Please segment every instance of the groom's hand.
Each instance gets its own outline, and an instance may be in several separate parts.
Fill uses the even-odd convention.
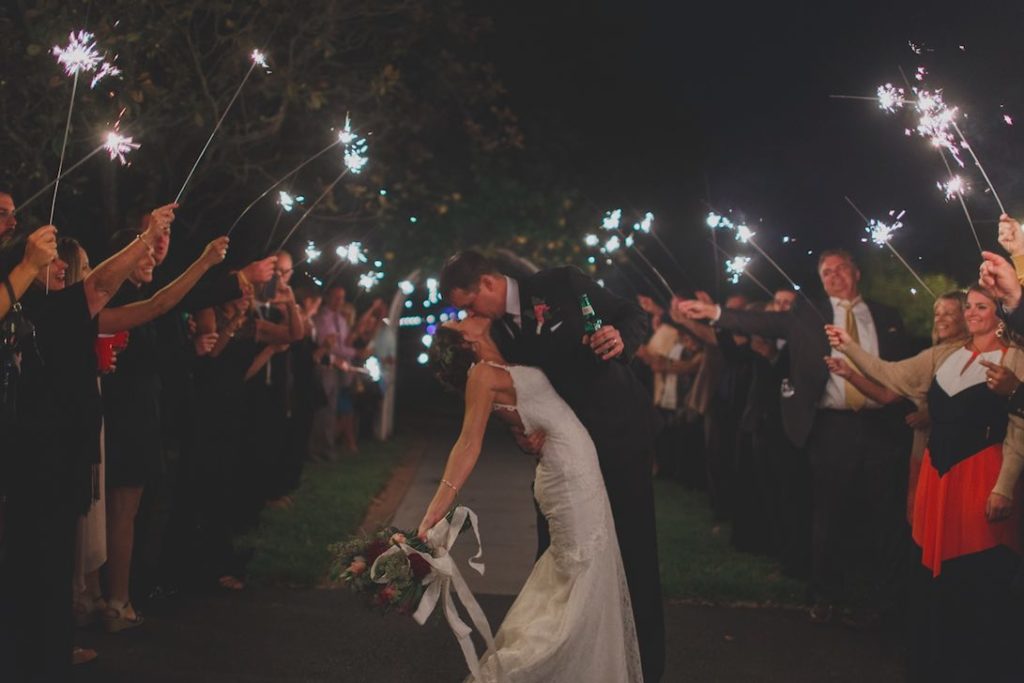
[[[622,340],[621,335],[615,327],[610,325],[604,325],[592,335],[584,335],[583,342],[585,345],[589,345],[596,355],[603,360],[609,360],[621,355],[624,351],[624,344]]]
[[[522,451],[531,455],[538,455],[540,452],[546,439],[546,433],[541,430],[536,430],[527,435],[522,427],[514,426],[510,430],[517,444]]]

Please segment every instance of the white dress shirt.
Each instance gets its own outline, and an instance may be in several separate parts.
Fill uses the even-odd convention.
[[[506,292],[506,314],[512,317],[517,327],[522,328],[520,297],[518,282],[514,279],[506,276],[507,289]]]
[[[857,327],[859,345],[868,353],[874,356],[879,355],[878,334],[870,310],[862,298],[858,297],[853,301],[853,312]],[[837,375],[830,373],[819,407],[844,410],[848,408],[845,391],[845,380]],[[834,297],[830,297],[833,313],[833,325],[841,329],[846,330],[847,301]],[[864,408],[877,408],[881,407],[878,403],[866,397]],[[833,348],[831,352],[832,357],[845,358],[844,354]]]

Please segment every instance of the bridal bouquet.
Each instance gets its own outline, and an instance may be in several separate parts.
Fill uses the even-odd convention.
[[[393,527],[384,527],[367,536],[357,537],[328,547],[332,557],[331,568],[331,580],[342,582],[352,591],[366,596],[370,602],[386,611],[396,609],[404,615],[414,612],[425,590],[423,581],[431,572],[431,566],[420,554],[388,551],[392,548],[404,545],[426,555],[431,555],[429,547],[412,533],[407,533]]]
[[[370,535],[356,538],[330,546],[332,580],[343,582],[350,590],[368,596],[370,603],[387,611],[395,609],[404,614],[410,614],[421,626],[439,604],[457,640],[472,674],[479,678],[479,661],[470,635],[473,629],[463,622],[456,608],[455,597],[460,601],[487,647],[494,649],[494,639],[487,619],[452,558],[450,550],[463,531],[471,530],[477,544],[477,553],[467,561],[469,566],[480,574],[484,573],[477,515],[465,506],[456,506],[428,532],[426,543],[414,534],[391,527],[382,528]]]

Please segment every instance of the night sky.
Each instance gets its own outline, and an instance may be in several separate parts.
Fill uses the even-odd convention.
[[[872,103],[829,99],[830,93],[872,95],[881,82],[901,83],[900,66],[911,79],[918,65],[929,69],[924,87],[943,88],[947,103],[958,104],[968,117],[961,125],[1009,210],[1024,209],[1015,161],[1024,150],[1024,94],[1020,85],[1024,56],[1024,7],[1012,2],[952,5],[956,10],[898,8],[897,3],[848,3],[846,8],[809,9],[727,3],[615,2],[526,2],[496,5],[496,33],[490,46],[531,145],[559,142],[570,154],[555,157],[578,174],[595,213],[615,207],[655,211],[660,236],[681,253],[697,285],[710,286],[712,259],[703,222],[707,196],[719,211],[742,210],[749,222],[762,219],[757,241],[800,280],[810,283],[816,259],[806,251],[840,245],[858,252],[876,247],[860,243],[864,225],[842,198],[849,194],[870,217],[884,218],[890,209],[906,210],[905,226],[892,243],[925,271],[947,272],[965,283],[976,272],[977,250],[958,203],[947,203],[934,183],[947,177],[938,154],[923,138],[904,135],[911,114],[886,115]],[[985,246],[995,248],[997,208],[965,153],[973,193],[968,200]],[[769,284],[782,284],[767,264],[759,262],[752,270]],[[782,245],[783,234],[798,238],[795,244]],[[1012,127],[1002,121],[1004,112],[1017,119]],[[908,40],[924,48],[915,55]]]

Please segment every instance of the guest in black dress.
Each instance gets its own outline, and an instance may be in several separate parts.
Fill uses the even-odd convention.
[[[119,355],[117,371],[103,377],[103,400],[105,416],[108,553],[107,577],[109,586],[108,606],[104,616],[104,624],[110,633],[140,625],[143,621],[131,605],[130,580],[135,520],[144,487],[161,465],[160,360],[158,336],[154,319],[174,306],[207,270],[221,261],[226,254],[227,239],[213,241],[188,271],[149,300],[146,285],[152,281],[155,259],[148,253],[139,259],[129,278],[111,301],[111,311],[101,317],[100,332],[109,333],[131,328],[131,336],[127,348]],[[122,231],[112,238],[115,249],[138,238],[135,231]],[[161,221],[151,221],[152,230],[161,230]]]
[[[93,497],[91,472],[97,456],[101,409],[96,382],[96,362],[92,344],[97,332],[96,315],[110,300],[141,256],[149,251],[144,234],[73,286],[64,288],[67,264],[59,259],[43,270],[22,300],[24,315],[34,326],[34,336],[23,351],[18,388],[19,401],[13,433],[5,436],[5,450],[10,448],[3,560],[0,575],[0,670],[2,680],[65,680],[70,677],[73,629],[71,612],[74,535],[78,515],[88,507]],[[13,246],[9,257],[20,261],[24,246]]]

